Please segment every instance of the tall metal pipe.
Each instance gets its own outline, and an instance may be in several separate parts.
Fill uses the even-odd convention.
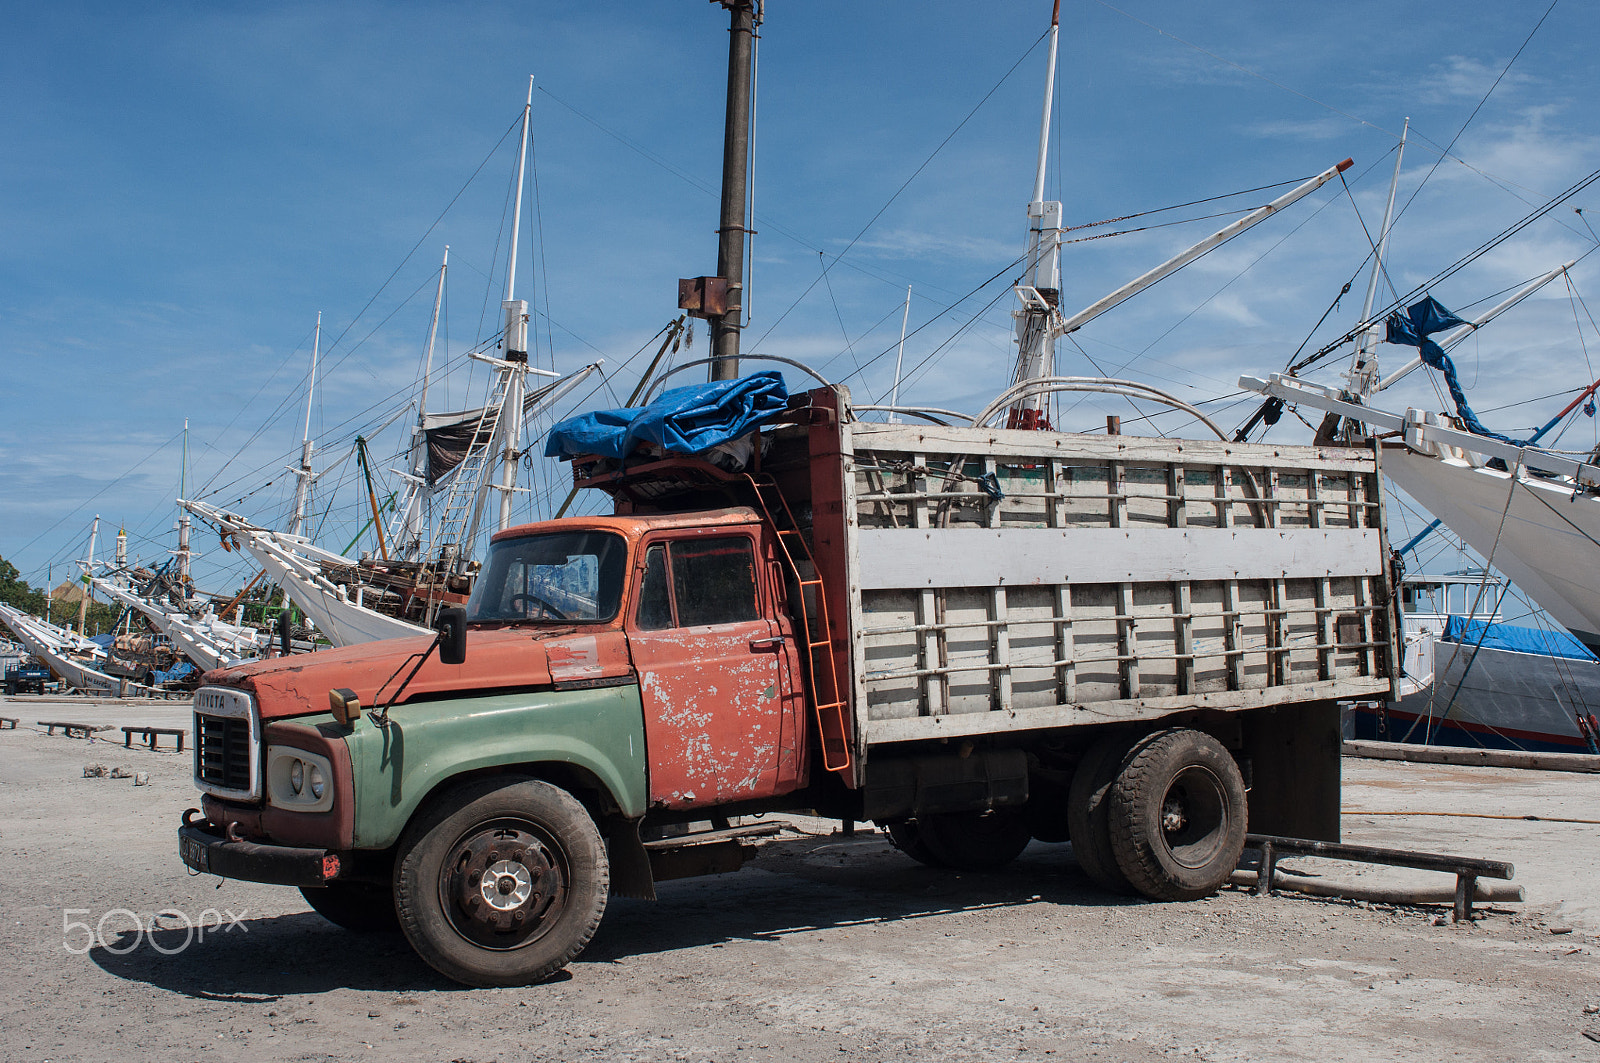
[[[747,230],[746,215],[752,55],[755,26],[755,5],[753,0],[719,0],[730,13],[730,34],[717,275],[728,280],[726,313],[712,320],[712,356],[710,380],[737,379],[743,309],[744,248]]]

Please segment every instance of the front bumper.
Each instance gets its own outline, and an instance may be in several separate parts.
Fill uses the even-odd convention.
[[[340,877],[344,862],[341,854],[335,850],[281,846],[228,839],[222,832],[206,821],[190,822],[187,815],[178,832],[180,858],[192,871],[248,881],[306,887],[323,886]]]

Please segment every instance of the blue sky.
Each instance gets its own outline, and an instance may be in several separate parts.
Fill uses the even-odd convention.
[[[315,315],[323,312],[325,368],[312,419],[321,466],[406,403],[415,384],[439,256],[448,242],[453,263],[435,408],[473,403],[485,378],[462,354],[496,326],[517,116],[532,73],[534,160],[518,287],[538,308],[538,360],[565,372],[604,356],[608,384],[576,393],[592,407],[626,395],[648,355],[631,359],[675,315],[676,278],[714,272],[727,17],[703,0],[631,5],[453,3],[10,5],[0,87],[0,315],[0,553],[38,584],[84,550],[91,516],[128,526],[135,556],[159,562],[171,546],[185,417],[190,421],[190,490],[276,526],[286,519]],[[1382,209],[1400,123],[1413,119],[1389,266],[1394,285],[1406,291],[1600,166],[1593,6],[1562,0],[1529,40],[1548,3],[1189,4],[1159,0],[1066,0],[1049,187],[1073,225],[1304,178],[1350,156],[1356,165],[1339,181],[1084,329],[1060,349],[1059,372],[1133,376],[1202,402],[1230,429],[1251,409],[1232,394],[1238,374],[1280,370],[1361,263]],[[1023,249],[1043,78],[1049,3],[771,2],[760,48],[750,348],[802,360],[874,399],[888,392],[905,285],[913,286],[906,394],[925,404],[976,410],[1006,383],[1011,357],[1007,266]],[[1504,407],[1586,384],[1596,335],[1581,299],[1596,296],[1594,260],[1583,261],[1570,289],[1558,282],[1456,352],[1484,421],[1508,433],[1543,421],[1561,399]],[[1189,222],[1068,247],[1063,304],[1083,306],[1225,222],[1199,216],[1265,201],[1260,192],[1160,216]],[[1588,191],[1432,291],[1459,310],[1595,246],[1578,208],[1600,204]],[[325,479],[315,509],[323,545],[343,550],[362,518],[348,463]],[[1063,427],[1092,429],[1119,412],[1131,431],[1193,431],[1182,419],[1107,398],[1063,410]],[[250,574],[200,535],[202,587],[228,590]],[[566,469],[542,464],[519,517],[545,513]],[[1364,273],[1310,345],[1350,327],[1359,312]],[[1434,383],[1418,372],[1393,401],[1437,406]],[[394,464],[398,426],[374,443],[380,473]],[[1593,421],[1573,426],[1561,446],[1593,446]],[[1272,438],[1296,442],[1306,431],[1287,417]]]

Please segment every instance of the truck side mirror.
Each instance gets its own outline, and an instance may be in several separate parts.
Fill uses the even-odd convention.
[[[465,611],[460,608],[446,608],[439,612],[436,619],[435,628],[438,633],[439,658],[442,663],[450,665],[459,665],[464,663],[466,656],[466,622]]]

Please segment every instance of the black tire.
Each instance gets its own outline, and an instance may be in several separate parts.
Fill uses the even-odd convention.
[[[336,881],[322,887],[302,887],[301,892],[306,901],[317,913],[343,929],[358,933],[396,932],[401,928],[396,912],[392,890],[375,884]]]
[[[964,871],[984,871],[997,869],[1015,860],[1033,839],[1025,817],[1013,808],[1001,808],[985,812],[948,813],[923,817],[918,823],[922,841],[943,867]]]
[[[933,867],[943,866],[929,849],[923,840],[917,820],[896,820],[886,824],[889,837],[892,845],[919,863]]]
[[[537,779],[497,777],[463,785],[418,817],[404,833],[395,874],[395,904],[403,931],[418,954],[440,973],[461,983],[477,986],[529,985],[550,978],[583,951],[603,917],[609,890],[609,866],[601,835],[584,807],[567,792]]]
[[[1133,742],[1128,735],[1112,734],[1101,738],[1088,749],[1075,771],[1068,797],[1068,829],[1074,857],[1092,883],[1107,891],[1125,893],[1132,892],[1132,886],[1119,867],[1111,846],[1108,795]]]
[[[1036,840],[1051,844],[1070,842],[1067,810],[1070,791],[1070,774],[1051,770],[1031,773],[1029,779],[1029,800],[1021,810],[1031,835]]]
[[[983,812],[969,812],[926,815],[911,821],[900,821],[889,825],[891,841],[913,859],[932,867],[966,871],[983,871],[996,869],[1013,861],[1032,840],[1026,819],[1015,810],[1007,808]]]
[[[1109,794],[1110,837],[1117,864],[1133,888],[1156,900],[1194,900],[1214,893],[1237,867],[1247,832],[1246,794],[1238,764],[1217,739],[1198,731],[1178,729],[1158,733],[1127,757]]]

